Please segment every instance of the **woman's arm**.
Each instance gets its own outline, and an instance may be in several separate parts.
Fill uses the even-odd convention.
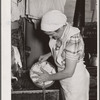
[[[59,72],[54,74],[50,74],[42,68],[41,67],[41,71],[44,73],[34,72],[35,73],[39,75],[37,76],[32,77],[34,78],[38,78],[37,82],[41,83],[42,82],[49,81],[58,80],[62,80],[63,79],[72,77],[73,74],[75,70],[77,62],[76,60],[71,60],[66,58],[66,65],[65,69]]]
[[[49,75],[48,81],[49,79],[49,81],[54,80],[59,80],[72,77],[73,74],[75,70],[77,62],[77,60],[71,60],[66,58],[66,64],[65,69],[55,74]]]
[[[51,56],[51,52],[47,53],[49,54],[45,54],[49,57]]]
[[[40,56],[39,61],[40,62],[46,61],[51,55],[51,52],[48,53],[44,55]]]

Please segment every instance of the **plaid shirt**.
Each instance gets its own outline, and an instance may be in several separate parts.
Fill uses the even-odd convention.
[[[76,35],[70,37],[70,40],[66,42],[66,46],[64,50],[63,50],[62,57],[64,54],[63,53],[65,53],[66,58],[74,60],[78,60],[82,58],[83,58],[84,52],[84,44],[82,38],[79,33],[78,34],[74,34]]]
[[[76,35],[70,37],[70,40],[66,42],[66,45],[64,50],[63,50],[61,55],[63,59],[67,58],[73,60],[78,60],[82,58],[83,58],[84,54],[84,45],[83,40],[79,33],[78,34],[74,34]],[[56,45],[55,51],[56,49],[56,51],[59,50],[62,44],[61,41],[58,41]]]

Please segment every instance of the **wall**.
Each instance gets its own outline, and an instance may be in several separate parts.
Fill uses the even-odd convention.
[[[37,39],[35,35],[36,33],[34,27],[34,26],[31,22],[30,24],[27,20],[27,25],[26,29],[27,27],[26,31],[27,29],[26,36],[26,45],[31,48],[31,51],[29,57],[27,57],[27,66],[30,67],[39,56],[40,55],[41,55],[43,51],[42,52],[42,47],[41,42]]]
[[[76,0],[66,0],[66,2],[65,6],[64,11],[68,19],[68,22],[72,23],[73,21],[74,14],[75,8]]]
[[[68,19],[68,22],[72,23],[73,21],[74,14],[76,2],[76,0],[66,0],[65,11],[65,13]],[[91,20],[93,11],[91,11],[91,0],[85,0],[85,22],[90,22]],[[96,14],[97,14],[95,10],[95,14],[93,20],[94,21],[98,20],[97,19],[96,16],[97,18]]]
[[[93,0],[86,0],[85,5],[86,6],[85,9],[85,21],[87,22],[91,22],[91,20],[93,12],[91,9],[91,1]],[[97,11],[95,10],[97,10],[95,6],[95,9],[93,21],[97,21]]]
[[[34,26],[34,24],[30,23],[27,21],[27,25],[26,30],[27,30],[26,35],[26,46],[30,47],[31,49],[31,51],[29,57],[27,59],[27,67],[31,67],[36,61],[37,63],[37,61],[40,56],[41,55],[42,55],[47,52],[49,51],[48,44],[48,38],[49,40],[48,36],[43,33],[39,30],[36,30]]]

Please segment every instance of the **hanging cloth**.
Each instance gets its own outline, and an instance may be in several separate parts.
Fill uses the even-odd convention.
[[[13,22],[20,19],[20,15],[21,17],[25,17],[25,0],[22,0],[22,1],[18,3],[17,0],[11,0],[11,21]]]
[[[26,5],[26,15],[28,15],[28,18],[32,18],[32,22],[34,23],[36,29],[37,28],[38,24],[39,23],[42,16],[47,12],[51,10],[59,10],[63,12],[64,14],[64,8],[66,1],[67,0],[27,0]]]
[[[67,0],[27,0],[27,2],[26,6],[27,4],[26,9],[26,14],[30,17],[35,19],[39,19],[40,18],[47,12],[51,10],[55,10],[53,9],[58,10],[59,10],[63,12],[64,12],[64,8],[66,1]]]
[[[15,63],[19,65],[20,67],[21,68],[22,68],[22,64],[20,55],[19,51],[17,47],[12,45],[12,47],[14,51],[14,58],[15,56],[14,60],[15,58]]]

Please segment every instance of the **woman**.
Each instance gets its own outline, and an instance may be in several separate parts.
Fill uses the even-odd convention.
[[[53,56],[55,64],[56,64],[58,68],[58,72],[55,74],[49,75],[46,71],[41,68],[41,70],[44,72],[42,73],[34,72],[39,75],[37,76],[38,78],[37,82],[42,82],[56,80],[60,80],[61,85],[63,89],[63,90],[66,100],[89,100],[89,74],[86,68],[85,67],[83,59],[84,57],[84,44],[78,28],[73,27],[67,23],[67,19],[65,15],[59,11],[57,10],[53,10],[49,12],[48,12],[42,17],[41,24],[41,30],[43,30],[45,34],[47,34],[50,38],[49,44],[51,51],[52,52],[40,57],[39,59],[41,62],[46,60],[51,56]]]

